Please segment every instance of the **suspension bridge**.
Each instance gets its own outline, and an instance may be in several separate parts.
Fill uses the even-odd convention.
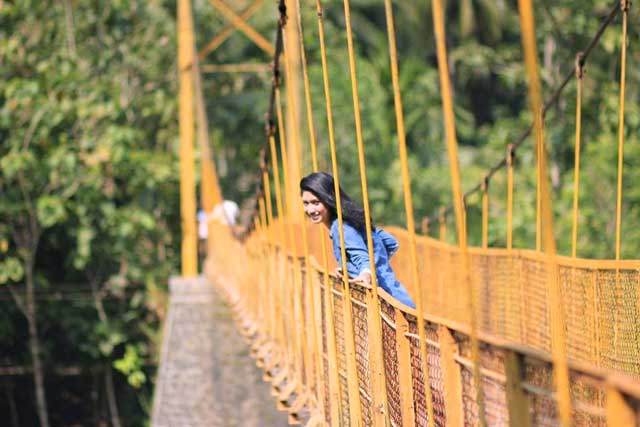
[[[247,12],[240,16],[219,0],[213,5],[239,29],[273,57],[273,82],[267,116],[253,221],[243,233],[225,225],[209,221],[208,250],[202,269],[207,279],[230,304],[240,332],[250,345],[250,352],[270,386],[276,407],[287,412],[290,424],[345,426],[640,426],[640,259],[621,259],[621,231],[627,34],[630,1],[614,1],[595,34],[577,55],[575,65],[547,100],[542,98],[532,0],[518,0],[523,59],[528,81],[528,107],[534,120],[476,186],[465,192],[462,187],[442,0],[431,1],[440,86],[453,203],[422,221],[420,234],[415,223],[402,100],[398,78],[398,62],[392,0],[381,0],[385,7],[390,66],[407,228],[384,227],[400,240],[400,252],[393,259],[394,269],[416,302],[416,310],[398,303],[376,284],[375,274],[370,287],[330,275],[335,267],[325,231],[305,224],[297,187],[300,176],[319,169],[310,85],[321,85],[324,92],[330,155],[331,171],[338,183],[340,179],[334,133],[331,89],[325,48],[322,1],[315,0],[323,81],[309,80],[302,27],[298,1],[278,2],[280,17],[273,46],[246,24]],[[621,31],[615,259],[585,259],[577,256],[580,176],[583,70],[604,33]],[[202,169],[201,204],[207,212],[223,200],[207,140],[207,125],[189,0],[178,1],[180,89],[181,193],[183,237],[182,279],[198,281],[193,140],[199,143]],[[571,256],[558,254],[545,134],[546,115],[571,83],[577,87]],[[536,155],[536,240],[534,250],[513,247],[514,157],[531,146]],[[365,151],[360,114],[359,93],[349,1],[344,0],[344,20],[349,60],[357,148],[365,217],[370,218]],[[505,247],[489,247],[489,190],[494,175],[507,173],[507,205],[505,222],[507,235]],[[467,230],[468,204],[479,203],[481,215],[481,246],[471,246]],[[304,103],[308,138],[287,138],[287,122],[299,124]],[[159,417],[167,400],[156,398],[155,425],[165,425]],[[447,241],[447,218],[453,218],[456,244]],[[298,99],[293,89],[297,81],[304,89],[304,100]],[[302,150],[312,157],[308,171],[302,161]],[[162,387],[166,365],[161,367],[158,388]]]

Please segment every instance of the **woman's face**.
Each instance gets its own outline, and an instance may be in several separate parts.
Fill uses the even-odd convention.
[[[310,219],[314,224],[323,224],[330,227],[330,212],[322,202],[311,192],[307,191],[303,191],[302,196],[302,200],[304,208],[305,213]]]

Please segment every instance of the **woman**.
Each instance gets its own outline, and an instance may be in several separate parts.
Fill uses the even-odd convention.
[[[300,183],[300,187],[305,213],[314,224],[322,224],[329,230],[333,245],[333,252],[338,264],[342,266],[339,229],[337,217],[335,188],[333,177],[325,172],[311,174],[303,178]],[[347,261],[347,271],[352,282],[359,281],[370,285],[371,281],[370,259],[367,246],[366,227],[364,211],[360,208],[340,188],[345,249]],[[400,302],[410,307],[415,308],[414,304],[405,288],[397,280],[389,262],[390,258],[397,250],[399,245],[396,239],[388,233],[380,229],[375,228],[372,223],[372,237],[377,281],[378,285]],[[342,271],[339,267],[337,274],[341,277]]]

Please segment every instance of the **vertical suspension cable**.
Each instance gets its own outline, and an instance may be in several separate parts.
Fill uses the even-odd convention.
[[[513,196],[514,174],[514,152],[513,145],[509,143],[507,150],[508,183],[507,184],[507,249],[512,249],[513,235]]]
[[[416,291],[414,296],[416,301],[417,316],[417,324],[420,343],[421,369],[425,383],[425,397],[429,423],[430,427],[434,425],[433,406],[430,383],[430,378],[427,360],[426,336],[424,328],[424,305],[422,299],[422,289],[420,285],[419,278],[415,223],[406,145],[406,135],[401,94],[400,90],[397,53],[396,38],[393,14],[393,7],[390,0],[384,0],[387,30],[392,81],[397,131],[399,154],[401,165],[406,220],[409,234],[411,269],[411,276],[413,287]]]
[[[303,72],[304,87],[308,125],[309,129],[313,166],[317,169],[317,157],[316,152],[313,119],[311,104],[309,82],[307,72],[306,56],[303,39],[302,19],[299,1],[296,0],[298,26],[299,42]],[[318,400],[322,402],[317,406],[324,420],[324,400],[319,383],[321,362],[320,352],[318,348],[309,355],[309,349],[305,345],[305,367],[306,377],[310,381],[315,377],[316,390],[318,393]],[[303,218],[301,230],[303,243],[304,259],[306,272],[305,277],[307,290],[305,294],[315,296],[313,289],[313,284],[311,278],[311,268],[307,230],[304,220],[304,210],[302,204],[298,202],[297,206],[301,213],[299,218]],[[301,155],[297,150],[301,147],[297,143],[296,146],[297,173],[303,177],[303,169]],[[308,307],[311,317],[315,320],[315,304],[313,298]],[[314,345],[319,342],[316,335],[316,329],[312,327],[311,334]],[[294,113],[295,108],[290,108],[292,119],[297,124],[297,119]],[[316,376],[313,375],[311,361],[312,356],[314,360]],[[292,72],[288,61],[286,61],[288,66],[287,71],[288,75]],[[293,96],[289,96],[290,102],[293,102]],[[304,313],[302,313],[301,322],[303,319]]]
[[[286,189],[288,188],[288,169],[286,165],[288,157],[287,146],[283,116],[280,89],[278,86],[275,91],[276,99],[276,108],[278,127],[279,143],[282,159],[282,171],[284,191],[282,193],[283,208],[284,210],[279,213],[284,226],[285,219],[290,211],[289,205],[290,201],[287,195]]]
[[[271,258],[273,263],[274,289],[271,295],[271,299],[273,306],[273,312],[272,317],[274,340],[277,344],[276,349],[276,354],[273,355],[269,368],[272,368],[279,363],[284,373],[287,362],[284,350],[286,343],[285,333],[283,325],[284,317],[284,312],[282,306],[282,282],[281,271],[278,258],[279,256],[277,246],[280,245],[280,255],[284,249],[284,230],[280,227],[276,227],[274,220],[274,210],[272,205],[270,180],[266,170],[263,176],[267,209],[267,218],[270,225],[270,233],[272,253]],[[274,176],[274,184],[276,195],[276,205],[279,215],[282,216],[282,206],[278,160],[275,151],[275,140],[272,132],[269,136],[269,144],[271,148],[272,167]],[[280,231],[277,239],[276,236],[275,227]]]
[[[616,233],[615,254],[616,260],[620,260],[621,236],[621,220],[622,198],[623,167],[624,149],[625,90],[626,82],[626,55],[627,33],[627,25],[629,2],[628,0],[621,0],[621,8],[623,13],[622,22],[622,35],[621,58],[620,85],[619,116],[618,147],[618,161],[617,184],[616,222]]]
[[[488,246],[488,233],[489,199],[488,190],[489,184],[489,180],[486,176],[482,183],[482,189],[481,187],[482,195],[482,248],[487,250]]]
[[[287,109],[292,126],[297,126],[298,118],[296,114],[297,108],[292,81],[294,77],[285,29],[287,20],[286,8],[282,8],[281,13],[281,30],[283,38],[283,57],[285,65],[287,83],[286,85]],[[297,246],[295,244],[293,224],[289,224],[292,258],[294,263],[293,292],[293,313],[296,325],[302,325],[304,317],[302,309],[302,295],[301,282],[297,280],[299,269],[297,262],[298,256]],[[303,382],[303,370],[308,375],[308,348],[305,344],[306,332],[303,327],[300,334],[295,334],[297,359],[297,367],[296,371],[299,378],[298,390],[302,392]],[[300,176],[302,172],[300,146],[298,138],[298,131],[292,132],[293,140],[289,141],[288,148],[293,149],[293,174]],[[296,192],[290,191],[287,196],[290,219],[297,218],[303,218],[303,206],[294,199]],[[305,266],[309,266],[306,230],[303,223],[302,232],[305,260]],[[285,188],[292,190],[294,184],[288,180],[285,184]],[[289,159],[289,154],[282,159]],[[311,277],[307,275],[308,283]],[[282,151],[284,156],[287,151]],[[287,147],[287,144],[281,146]]]
[[[350,425],[355,426],[360,426],[362,422],[361,415],[361,408],[360,395],[357,376],[357,372],[355,364],[355,353],[353,331],[352,313],[350,301],[350,293],[346,254],[344,238],[342,207],[342,202],[340,194],[339,175],[335,142],[333,135],[333,128],[328,81],[328,71],[326,65],[326,53],[324,47],[324,42],[322,41],[321,45],[323,60],[323,77],[325,88],[325,96],[327,104],[327,116],[329,121],[330,149],[332,167],[332,171],[334,179],[334,189],[336,196],[336,205],[340,245],[342,264],[343,299],[345,322],[345,346],[347,355],[347,368],[349,407]],[[321,11],[321,5],[319,0],[317,0],[317,5]]]
[[[370,367],[372,372],[372,387],[374,414],[374,425],[379,426],[387,425],[389,414],[386,390],[386,379],[384,373],[384,364],[382,354],[382,347],[379,337],[381,336],[380,303],[378,297],[378,287],[372,235],[370,210],[366,172],[366,163],[362,130],[356,66],[352,32],[349,0],[343,0],[347,38],[354,117],[356,128],[356,137],[364,213],[367,245],[371,274],[371,303],[368,307],[376,312],[371,313],[373,330],[370,336],[372,336],[371,360],[374,365]],[[387,22],[389,26],[389,17],[387,13]]]
[[[215,206],[223,201],[215,165],[211,151],[208,131],[209,127],[205,106],[201,74],[198,56],[194,48],[194,55],[192,61],[192,71],[194,91],[196,96],[196,119],[197,127],[196,138],[200,147],[201,167],[201,195],[200,199],[203,210],[207,213],[211,212]]]
[[[295,4],[297,12],[299,38],[304,88],[308,130],[309,132],[309,140],[312,162],[312,171],[318,172],[318,164],[314,122],[310,91],[310,85],[308,75],[306,53],[304,43],[304,37],[301,8],[299,0],[295,0]],[[316,347],[315,357],[316,373],[316,387],[318,404],[317,406],[322,419],[326,420],[324,404],[324,372],[322,372],[323,361],[322,356],[322,342],[316,328],[313,328],[313,341]],[[307,273],[307,290],[313,295],[311,306],[314,322],[317,321],[317,316],[316,309],[322,306],[315,301],[321,297],[315,288],[311,280],[311,272],[312,268],[310,262],[308,241],[306,233],[306,227],[303,222],[303,234],[305,254],[305,265]],[[323,264],[328,275],[328,263],[326,251],[326,243],[324,231],[321,236]],[[303,175],[302,168],[299,176]],[[302,216],[304,219],[304,212]]]
[[[266,321],[266,328],[267,332],[265,337],[266,345],[275,338],[273,318],[273,313],[274,305],[272,301],[273,292],[269,291],[271,279],[271,245],[273,241],[272,236],[272,226],[269,217],[267,205],[271,206],[271,201],[267,202],[267,198],[271,196],[271,189],[268,190],[269,195],[267,196],[267,188],[269,185],[269,176],[265,167],[262,172],[262,182],[264,186],[264,196],[259,199],[258,204],[260,212],[260,219],[263,225],[264,240],[265,268],[266,273],[265,278],[266,282],[265,291],[265,296],[268,309],[268,315]]]
[[[318,24],[322,69],[323,81],[329,138],[330,154],[334,176],[334,180],[338,179],[337,172],[337,164],[335,150],[335,141],[333,119],[332,104],[325,44],[323,17],[323,8],[320,0],[316,0],[316,8],[318,20]],[[324,278],[326,286],[326,294],[329,301],[328,308],[333,309],[332,285],[329,281],[328,268],[328,260],[325,260],[324,271],[325,269]],[[339,232],[341,241],[341,248],[344,248],[344,239],[342,225],[342,221],[341,204],[339,192],[339,185],[336,181],[336,198],[338,209]],[[338,401],[336,405],[332,405],[332,412],[331,417],[332,423],[337,423],[339,415],[341,411],[341,401]],[[340,393],[341,382],[335,378],[333,381],[337,392]],[[344,250],[342,249],[343,269],[346,273],[346,266]],[[333,323],[333,310],[328,318],[328,320]],[[325,241],[325,234],[323,231],[323,245]],[[337,377],[337,372],[331,374]],[[323,246],[324,253],[326,252]]]
[[[277,282],[276,286],[277,290],[275,301],[278,301],[276,309],[281,318],[276,315],[277,326],[276,330],[280,341],[280,351],[283,352],[286,346],[286,333],[284,327],[284,307],[281,305],[284,304],[282,286],[283,288],[285,280],[281,275],[282,271],[278,263],[283,262],[286,245],[286,241],[283,214],[284,216],[284,204],[282,198],[282,193],[279,169],[279,165],[274,134],[272,132],[269,136],[269,144],[272,163],[273,175],[276,199],[276,204],[278,215],[278,224],[279,235],[277,240],[279,244],[279,254],[275,249],[276,240],[274,237],[274,258],[276,263],[277,275]],[[271,199],[269,196],[267,203],[268,214],[273,228],[275,228],[273,212],[271,205]],[[271,194],[268,177],[264,188],[267,195]],[[288,363],[286,355],[281,362],[286,365]]]
[[[447,147],[450,169],[456,225],[458,236],[458,241],[462,259],[462,271],[463,283],[467,292],[467,307],[469,319],[471,347],[473,366],[473,375],[476,386],[476,394],[475,399],[478,406],[478,419],[480,427],[486,426],[483,383],[480,368],[480,352],[477,334],[476,301],[474,289],[471,282],[464,209],[464,201],[461,186],[457,147],[457,142],[451,85],[449,77],[445,40],[444,11],[442,0],[433,0],[432,5],[434,28],[437,50],[439,76],[441,91],[442,106],[445,120]]]
[[[572,248],[571,252],[574,259],[577,255],[578,216],[580,171],[581,143],[581,122],[583,77],[584,75],[582,54],[580,52],[576,58],[575,71],[577,87],[576,116],[575,144],[574,167],[574,185],[573,204],[572,227]]]
[[[303,356],[303,350],[299,342],[299,334],[293,334],[291,345],[293,346],[293,368],[294,378],[290,384],[295,384],[295,389],[302,386]],[[287,303],[292,307],[290,311],[294,317],[293,321],[298,325],[300,294],[296,279],[298,268],[293,269],[294,276],[287,275],[287,281],[290,285]],[[291,183],[289,177],[289,160],[288,145],[284,133],[280,133],[280,146],[283,168],[283,182],[285,190],[291,188]],[[292,226],[287,227],[283,217],[283,228],[287,230],[286,236],[287,240],[285,255],[285,265],[288,261],[288,256],[287,252],[290,251],[295,265],[296,251],[297,253],[294,234]],[[284,132],[284,127],[281,98],[279,89],[277,87],[276,92],[277,115],[280,130]],[[290,213],[294,212],[293,208],[295,201],[291,199],[292,194],[289,194],[285,191],[283,195],[286,208],[286,216]],[[288,327],[293,328],[292,323]],[[287,63],[286,57],[284,62]]]
[[[533,118],[535,123],[540,123],[540,132],[535,134],[536,160],[536,206],[536,251],[541,251],[542,217],[541,213],[542,205],[542,199],[541,191],[543,175],[542,168],[542,145],[543,141],[542,138],[544,126],[544,120],[541,111],[538,115],[536,111],[536,116],[541,116]]]
[[[556,257],[557,252],[554,231],[550,186],[547,174],[546,153],[544,148],[542,104],[535,33],[535,25],[532,0],[518,0],[521,29],[521,36],[528,79],[530,108],[534,119],[534,130],[536,137],[537,149],[540,165],[540,196],[542,229],[544,240],[544,250],[547,257],[551,320],[552,344],[552,356],[555,380],[559,418],[562,427],[570,427],[572,418],[572,405],[570,391],[569,375],[566,352],[564,313],[561,301],[561,294],[559,280],[559,269]]]
[[[616,222],[615,259],[620,261],[621,239],[621,221],[622,199],[623,166],[624,154],[624,133],[626,66],[627,23],[628,9],[629,4],[628,0],[620,0],[620,6],[623,13],[622,24],[621,66],[620,77],[619,114],[618,145],[617,182],[616,207]],[[614,355],[618,360],[620,347],[619,342],[618,310],[615,310],[614,315],[615,322],[614,333]],[[616,267],[616,276],[615,289],[616,303],[621,303],[623,298],[620,286],[620,271]]]
[[[304,45],[304,41],[301,10],[299,0],[295,0],[295,2],[298,14],[298,27],[301,57],[306,108],[308,129],[309,133],[309,140],[312,158],[312,170],[317,172],[318,168],[317,150],[315,135],[315,130],[310,91],[310,85],[308,75],[307,59]]]

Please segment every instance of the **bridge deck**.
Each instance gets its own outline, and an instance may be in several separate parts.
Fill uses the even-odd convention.
[[[262,374],[249,356],[249,347],[238,334],[229,309],[212,285],[205,278],[172,280],[169,311],[166,320],[159,373],[155,394],[152,422],[153,427],[282,426],[287,425],[286,413],[277,412],[273,398],[269,395],[269,385],[261,380]]]

